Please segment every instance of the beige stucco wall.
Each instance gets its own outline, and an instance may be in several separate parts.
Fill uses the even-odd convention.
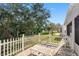
[[[75,17],[77,17],[79,15],[79,4],[73,4],[73,6],[70,6],[71,7],[69,11],[68,14],[67,14],[68,16],[66,17],[65,24],[64,25],[67,26],[70,22],[72,22],[72,32],[70,36],[68,36],[69,39],[68,40],[72,49],[74,49],[79,56],[79,46],[75,43],[75,34],[74,33],[75,33],[74,25],[75,26],[74,19],[75,19]],[[71,37],[70,37],[71,36]]]

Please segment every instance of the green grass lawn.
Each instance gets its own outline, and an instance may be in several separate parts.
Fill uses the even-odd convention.
[[[56,35],[52,36],[51,37],[51,41],[50,43],[49,36],[47,35],[41,35],[40,38],[40,42],[39,40],[39,36],[37,35],[32,35],[34,36],[29,36],[27,37],[27,41],[25,42],[26,44],[25,43],[26,48],[24,49],[27,49],[37,44],[52,44],[50,45],[56,44],[57,45],[60,41],[62,39],[58,38],[60,37]],[[30,37],[30,38],[29,39],[29,37]]]
[[[48,43],[54,44],[58,44],[60,42],[61,38],[60,39],[58,35],[51,36],[51,43],[48,35],[41,35],[40,38],[40,42],[37,35],[33,38],[32,36],[31,40],[27,41],[26,45],[27,43],[27,48],[28,48],[35,45],[36,44],[40,44],[38,43],[43,44],[50,44]]]
[[[61,34],[57,32],[56,32],[52,34],[55,36],[57,35],[58,36]]]

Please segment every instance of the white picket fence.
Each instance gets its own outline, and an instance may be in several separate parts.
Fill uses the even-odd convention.
[[[19,52],[25,49],[26,47],[27,49],[27,45],[26,42],[27,44],[27,39],[31,38],[29,39],[36,39],[34,37],[32,38],[28,37],[30,38],[28,38],[23,35],[21,36],[23,37],[15,38],[11,39],[3,40],[3,43],[0,39],[0,56],[10,56],[15,55]],[[40,35],[41,34],[37,35],[38,42],[42,41],[39,39],[41,38]],[[50,36],[49,34],[49,38],[50,40]]]
[[[23,50],[25,50],[23,49],[27,46],[23,44],[27,43],[26,42],[26,39],[24,39],[24,34],[23,36],[19,38],[17,38],[13,39],[15,38],[11,39],[3,40],[3,43],[0,39],[0,56],[9,56],[14,55],[19,52]]]

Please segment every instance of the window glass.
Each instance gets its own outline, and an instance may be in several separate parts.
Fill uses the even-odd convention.
[[[78,15],[75,19],[75,41],[79,46],[79,17]]]
[[[72,22],[68,24],[67,27],[67,34],[69,37],[71,32],[72,33]]]

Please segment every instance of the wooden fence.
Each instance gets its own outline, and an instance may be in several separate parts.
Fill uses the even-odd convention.
[[[27,45],[26,42],[27,44],[27,39],[36,39],[34,37],[32,38],[28,37],[30,38],[28,38],[23,35],[22,36],[22,37],[10,39],[2,40],[4,41],[0,40],[0,56],[10,56],[15,55],[21,51],[25,49],[26,49]],[[40,35],[41,34],[37,35],[36,40],[38,39],[38,42],[42,41],[39,39],[41,39]],[[50,35],[49,38],[50,40]],[[45,37],[44,39],[46,39]]]
[[[26,41],[24,43],[24,34],[22,37],[18,38],[9,39],[5,40],[1,41],[3,40],[0,40],[0,55],[3,56],[9,56],[14,55],[22,50],[24,50],[24,44]]]

